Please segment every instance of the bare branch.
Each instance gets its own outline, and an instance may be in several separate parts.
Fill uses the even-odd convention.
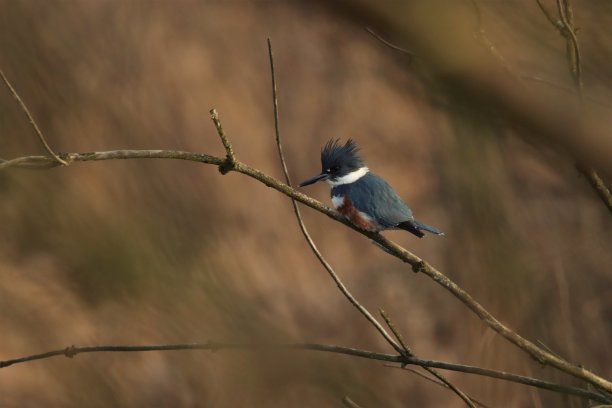
[[[9,81],[1,69],[0,71],[0,75],[3,81],[13,96],[17,101],[20,105],[23,111],[27,117],[31,125],[38,137],[41,142],[49,154],[59,163],[63,165],[67,165],[68,163],[61,159],[51,148],[46,141],[44,136],[37,125],[34,119],[26,105],[20,97]]]
[[[60,356],[73,357],[79,354],[88,353],[111,352],[139,352],[185,350],[207,350],[211,351],[226,350],[261,351],[277,352],[295,350],[308,350],[348,355],[373,360],[426,367],[431,367],[489,377],[517,383],[548,390],[581,397],[608,404],[612,399],[599,393],[577,387],[567,386],[533,378],[505,372],[467,365],[457,364],[434,360],[425,360],[407,356],[387,354],[366,350],[325,344],[311,343],[238,343],[204,342],[202,343],[190,343],[147,345],[136,346],[132,345],[71,346],[38,354],[0,361],[0,369],[13,365]]]
[[[343,283],[331,266],[322,255],[308,232],[302,219],[300,211],[294,198],[291,199],[294,211],[302,233],[314,254],[336,284],[341,292],[348,300],[379,332],[390,345],[400,354],[403,352],[402,348],[394,341],[384,328],[364,306],[360,304]],[[272,82],[274,112],[276,143],[287,186],[291,187],[291,183],[283,152],[279,129],[278,110],[278,105],[276,93],[276,84],[273,57],[270,39],[268,39],[268,47],[270,62]]]
[[[60,153],[61,159],[68,163],[83,161],[95,161],[125,159],[172,159],[193,161],[207,164],[222,165],[225,161],[224,159],[206,154],[182,151],[166,150],[116,150],[112,151],[89,152],[83,153]],[[53,157],[45,156],[26,156],[8,160],[0,159],[0,171],[11,167],[33,169],[46,169],[59,166],[59,164]]]
[[[544,350],[521,336],[499,321],[469,294],[448,277],[431,265],[416,255],[378,233],[363,230],[355,226],[343,216],[333,209],[268,175],[237,160],[233,170],[257,180],[267,186],[272,188],[345,225],[379,244],[384,250],[399,259],[411,265],[413,271],[423,273],[452,294],[471,310],[475,314],[489,327],[541,363],[550,365],[571,375],[589,382],[608,392],[612,392],[612,383],[581,366],[575,365]],[[130,159],[157,158],[187,160],[220,166],[226,161],[221,158],[204,154],[179,151],[151,150],[115,150],[117,151],[61,154],[66,161],[93,161],[117,159]],[[29,156],[8,161],[12,163],[18,162],[10,167],[23,168],[47,168],[54,158],[41,156]],[[2,167],[6,162],[0,161],[0,169],[5,169],[9,166]]]

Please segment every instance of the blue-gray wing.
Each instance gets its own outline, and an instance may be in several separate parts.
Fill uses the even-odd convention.
[[[395,226],[402,222],[412,219],[412,213],[410,209],[403,201],[386,181],[373,173],[369,172],[356,182],[338,187],[344,187],[350,195],[353,204],[356,209],[372,217],[382,226],[386,228],[390,228]]]

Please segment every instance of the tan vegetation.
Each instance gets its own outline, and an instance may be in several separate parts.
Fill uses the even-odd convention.
[[[207,113],[213,105],[220,112],[239,159],[281,179],[276,151],[265,38],[274,39],[285,153],[292,176],[298,180],[318,169],[318,150],[331,136],[357,139],[371,168],[387,177],[423,221],[435,221],[447,237],[418,240],[403,232],[385,233],[456,280],[497,317],[525,337],[610,379],[611,221],[605,206],[575,169],[571,152],[599,166],[608,181],[608,144],[576,134],[571,140],[538,139],[528,123],[481,108],[465,88],[450,89],[427,45],[404,43],[419,27],[397,34],[400,44],[418,53],[412,62],[374,39],[344,10],[281,2],[6,2],[0,3],[0,66],[18,90],[56,152],[120,149],[177,149],[225,155]],[[161,160],[78,163],[48,171],[1,171],[0,290],[2,342],[0,360],[75,344],[142,344],[199,341],[312,341],[388,351],[388,345],[337,291],[301,238],[287,198],[233,172],[222,178],[213,167],[184,162]],[[135,354],[97,354],[39,361],[0,370],[0,406],[339,406],[344,395],[365,406],[462,406],[461,399],[418,377],[369,361],[325,353],[182,352]],[[550,368],[540,366],[490,330],[448,294],[353,232],[311,210],[303,215],[318,246],[358,299],[372,311],[384,307],[419,357],[473,364],[584,386]],[[521,82],[541,99],[575,106],[564,41],[532,2],[481,4],[480,9],[487,37],[517,76],[532,77]],[[610,108],[612,11],[605,3],[584,1],[575,5],[582,55],[587,128],[596,130]],[[583,406],[584,401],[490,379],[449,372],[452,382],[490,406]],[[45,153],[9,92],[0,91],[0,158]],[[468,1],[456,20],[462,28],[473,13]],[[322,185],[308,191],[325,202],[329,191]],[[577,108],[556,117],[568,121],[582,111]]]

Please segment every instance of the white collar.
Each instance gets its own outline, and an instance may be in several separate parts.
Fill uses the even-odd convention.
[[[350,173],[335,180],[330,179],[326,180],[332,187],[334,187],[355,182],[367,174],[369,171],[368,167],[364,166]]]

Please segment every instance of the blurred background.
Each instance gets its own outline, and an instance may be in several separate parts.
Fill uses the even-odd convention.
[[[601,164],[611,157],[609,117],[612,103],[612,4],[595,0],[575,1],[574,10],[581,48],[585,106],[580,109],[568,69],[565,42],[532,0],[492,1],[442,3],[410,13],[392,2],[225,1],[4,1],[0,1],[0,66],[29,107],[56,152],[126,149],[177,149],[225,155],[207,111],[216,108],[239,159],[275,177],[282,178],[275,148],[266,37],[273,39],[284,149],[294,183],[319,172],[319,149],[329,138],[356,139],[370,168],[387,178],[422,221],[440,227],[447,236],[418,239],[402,230],[385,234],[445,272],[505,323],[525,337],[608,378],[612,375],[612,264],[610,212],[573,165],[576,158]],[[319,342],[390,352],[389,347],[338,291],[303,241],[287,198],[240,174],[221,176],[214,166],[167,160],[85,162],[46,171],[13,170],[0,172],[0,360],[72,345],[133,344],[208,341],[258,341]],[[339,407],[345,394],[364,407],[463,407],[457,396],[413,374],[372,361],[315,352],[279,353],[181,351],[119,354],[92,354],[44,360],[0,369],[0,407],[165,407]],[[441,287],[375,247],[367,239],[307,208],[303,216],[318,246],[356,297],[373,312],[384,307],[418,356],[503,370],[575,385],[585,385],[536,363],[490,330]],[[448,372],[450,380],[489,407],[587,406],[583,401],[483,377]],[[45,153],[17,103],[3,86],[0,92],[0,158]],[[540,118],[567,130],[577,111],[602,138],[588,138],[589,131],[552,143],[546,128],[532,125]],[[387,47],[363,30],[366,25],[418,55],[413,58]],[[499,83],[530,97],[523,104],[490,95]],[[328,186],[319,183],[303,191],[329,204]],[[529,107],[535,119],[528,121],[503,106]],[[601,169],[609,182],[610,167]],[[555,1],[544,4],[555,13]],[[483,45],[481,29],[491,44]]]

